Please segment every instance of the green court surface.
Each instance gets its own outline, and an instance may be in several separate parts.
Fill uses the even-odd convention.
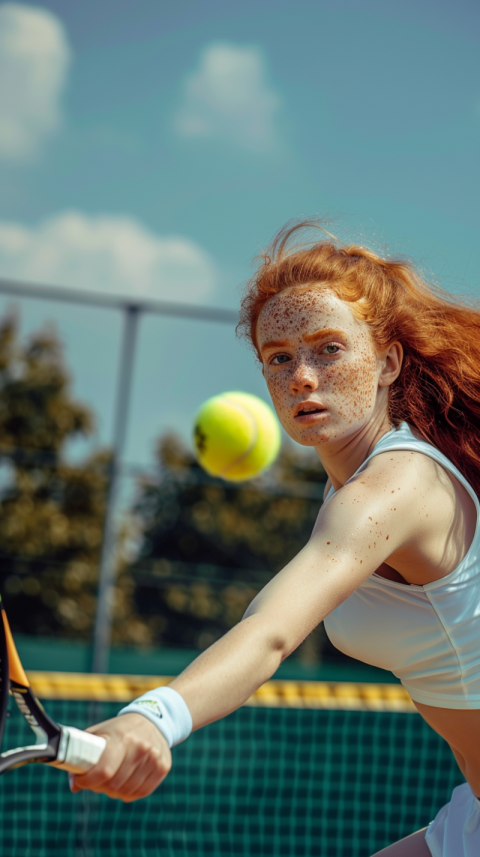
[[[198,732],[173,751],[174,767],[166,781],[150,798],[128,805],[89,793],[70,795],[66,773],[35,764],[7,773],[0,778],[2,821],[0,836],[0,857],[185,857],[259,855],[271,857],[367,857],[385,845],[428,823],[449,796],[453,787],[463,781],[447,745],[415,714],[402,712],[245,707],[224,720]],[[61,722],[82,727],[92,720],[91,702],[51,700],[47,704],[48,711]],[[21,717],[12,709],[2,749],[31,741],[31,734]],[[104,718],[115,715],[121,705],[107,702],[95,714]]]

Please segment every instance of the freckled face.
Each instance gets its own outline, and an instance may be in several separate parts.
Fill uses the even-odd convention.
[[[306,446],[315,446],[348,437],[365,427],[379,406],[378,395],[381,366],[373,344],[368,326],[354,317],[349,304],[336,297],[331,291],[309,288],[304,290],[288,289],[268,301],[261,311],[257,326],[258,344],[262,355],[263,371],[274,406],[281,423],[292,439]]]

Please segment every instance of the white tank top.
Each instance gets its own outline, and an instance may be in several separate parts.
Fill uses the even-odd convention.
[[[325,629],[332,644],[349,656],[390,671],[399,678],[413,700],[432,706],[454,709],[480,709],[480,507],[478,499],[471,486],[446,456],[429,443],[415,438],[409,426],[403,422],[398,429],[393,429],[381,438],[370,455],[356,472],[361,472],[372,457],[389,450],[411,450],[430,456],[459,480],[473,499],[477,512],[477,524],[472,544],[459,566],[447,576],[423,586],[394,582],[374,573],[325,619]],[[332,488],[327,497],[334,493]]]

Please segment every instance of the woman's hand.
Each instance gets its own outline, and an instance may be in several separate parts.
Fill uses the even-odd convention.
[[[107,743],[99,762],[85,774],[77,774],[72,778],[71,790],[76,793],[82,789],[89,789],[126,802],[130,802],[147,796],[154,791],[170,771],[172,762],[170,749],[164,736],[152,722],[141,714],[132,713],[120,716],[91,727],[87,731],[105,738]]]

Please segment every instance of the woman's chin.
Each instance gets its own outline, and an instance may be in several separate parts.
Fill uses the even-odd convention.
[[[289,433],[291,438],[301,445],[308,447],[313,447],[327,443],[332,439],[334,435],[331,428],[315,426],[309,426],[300,431],[298,426],[295,432]]]

